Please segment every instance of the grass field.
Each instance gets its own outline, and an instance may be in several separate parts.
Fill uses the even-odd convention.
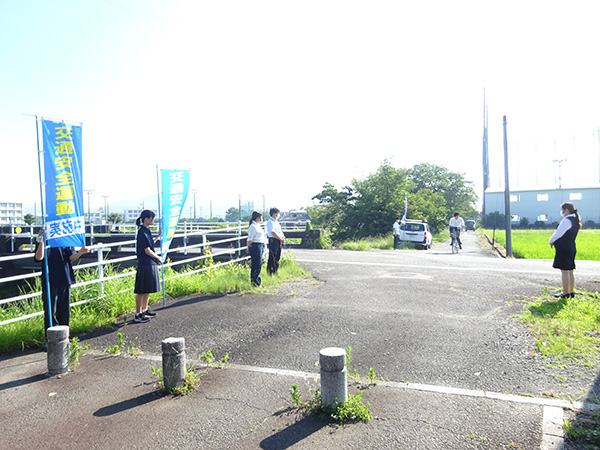
[[[533,259],[554,259],[554,249],[550,247],[548,241],[553,232],[552,230],[511,230],[513,254],[516,258]],[[600,230],[589,230],[583,229],[579,231],[576,241],[577,249],[576,260],[591,260],[600,261]],[[500,245],[505,246],[505,230],[496,230],[495,239]],[[492,230],[482,230],[487,236],[492,237]]]

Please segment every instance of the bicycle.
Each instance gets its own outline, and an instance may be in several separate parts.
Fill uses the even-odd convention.
[[[459,235],[460,237],[460,230],[454,227],[452,228],[450,232],[451,238],[451,244],[452,252],[453,254],[457,254],[459,250],[460,246]]]

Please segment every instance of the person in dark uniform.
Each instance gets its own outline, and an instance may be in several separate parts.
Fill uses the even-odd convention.
[[[137,242],[137,253],[138,265],[136,275],[134,291],[136,295],[136,313],[133,322],[142,323],[148,322],[150,318],[156,316],[156,313],[149,311],[148,305],[150,293],[158,292],[161,290],[160,285],[160,278],[158,264],[162,262],[160,256],[155,253],[153,237],[149,227],[154,224],[155,212],[145,209],[135,223],[138,227]]]
[[[561,214],[563,217],[556,230],[549,240],[550,246],[555,248],[555,255],[553,267],[561,270],[562,282],[563,290],[561,294],[556,294],[555,297],[560,298],[571,298],[575,296],[574,291],[574,276],[576,248],[575,242],[578,232],[581,227],[580,218],[577,211],[572,203],[566,202],[561,205]]]
[[[279,268],[282,246],[285,241],[285,237],[278,219],[281,211],[277,208],[271,208],[269,212],[270,218],[267,222],[266,227],[267,231],[268,245],[269,252],[267,266],[267,272],[271,275],[275,275]]]
[[[90,251],[87,247],[83,247],[79,250],[75,251],[74,247],[49,247],[47,251],[50,291],[50,299],[52,315],[52,326],[59,326],[57,325],[69,326],[70,316],[70,307],[71,285],[75,283],[75,277],[72,262]],[[48,296],[46,280],[46,264],[42,264],[42,296],[44,311],[44,317],[45,331],[50,327],[50,313],[48,309]],[[43,231],[40,231],[37,241],[37,245],[35,251],[35,262],[42,262],[44,259],[44,248]]]

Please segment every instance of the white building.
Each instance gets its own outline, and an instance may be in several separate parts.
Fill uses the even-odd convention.
[[[0,224],[24,224],[24,212],[22,203],[0,202]]]
[[[548,224],[559,222],[562,218],[560,214],[560,205],[565,202],[572,202],[579,213],[582,224],[590,220],[600,225],[600,187],[589,187],[585,188],[542,189],[510,191],[510,211],[513,223],[518,223],[524,217],[532,224],[536,221],[546,222]],[[505,202],[504,191],[487,189],[485,195],[486,215],[497,211],[505,215]]]
[[[135,222],[140,216],[143,210],[144,209],[138,208],[136,209],[128,209],[124,210],[123,215],[123,222],[126,223]]]

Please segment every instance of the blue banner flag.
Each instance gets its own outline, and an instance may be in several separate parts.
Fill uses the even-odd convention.
[[[404,204],[404,214],[401,220],[402,225],[403,224],[406,223],[407,217],[407,193],[405,193]]]
[[[180,216],[188,194],[190,177],[189,170],[161,170],[162,204],[162,216],[161,227],[162,231],[161,242],[161,257],[163,262],[165,261],[169,247],[175,233]]]
[[[85,246],[85,231],[82,177],[82,127],[42,119],[43,141],[45,195],[46,227],[46,236],[49,247]]]

